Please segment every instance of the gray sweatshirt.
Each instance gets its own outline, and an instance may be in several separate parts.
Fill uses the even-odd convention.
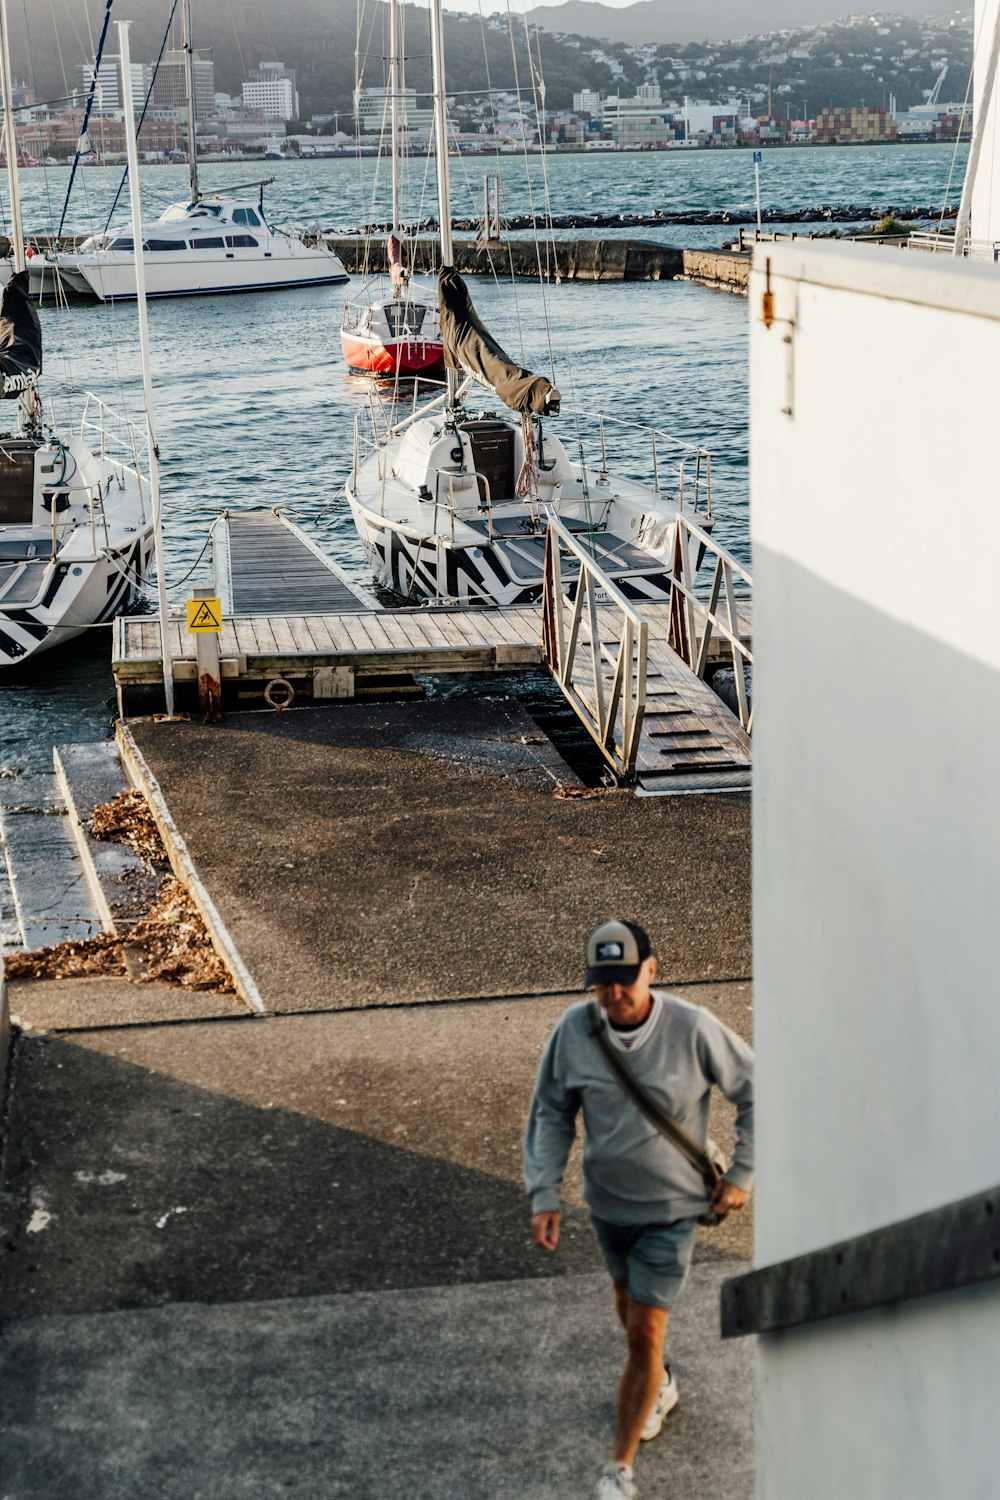
[[[705,1213],[709,1198],[701,1174],[649,1123],[626,1093],[587,1027],[587,1003],[567,1009],[555,1027],[544,1050],[529,1113],[524,1148],[524,1175],[534,1213],[558,1209],[560,1187],[575,1135],[577,1112],[582,1108],[584,1120],[583,1176],[585,1200],[596,1217],[624,1225],[672,1221]],[[753,1181],[753,1054],[744,1042],[706,1010],[661,991],[654,991],[654,1011],[630,1047],[628,1034],[609,1030],[632,1074],[686,1132],[702,1145],[707,1141],[710,1092],[713,1083],[737,1106],[737,1146],[726,1180],[749,1191]]]

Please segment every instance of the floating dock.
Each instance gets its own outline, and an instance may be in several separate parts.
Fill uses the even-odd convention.
[[[239,615],[225,619],[220,639],[224,691],[243,704],[260,700],[268,684],[276,679],[291,683],[298,703],[368,696],[416,673],[462,673],[544,668],[542,605],[492,610],[447,609],[365,610],[337,613]],[[686,790],[739,789],[749,785],[750,738],[706,681],[697,676],[669,645],[670,604],[644,605],[648,629],[645,703],[635,773],[644,790]],[[122,717],[152,711],[163,699],[159,622],[147,617],[120,617],[115,626],[113,666]],[[171,621],[169,647],[176,682],[194,684],[194,646],[181,618]],[[596,611],[601,643],[607,651],[621,645],[621,615],[610,603]],[[744,634],[749,635],[749,609],[744,610]]]
[[[750,578],[689,516],[679,516],[672,598],[661,602],[628,600],[608,574],[604,552],[550,517],[538,561],[544,569],[543,599],[536,605],[478,608],[438,605],[385,610],[285,515],[276,511],[224,513],[213,527],[213,559],[223,618],[217,642],[223,698],[230,708],[274,701],[271,690],[280,683],[282,706],[391,695],[414,689],[413,676],[548,669],[617,775],[648,793],[747,789],[751,765],[750,712],[741,668],[750,662],[750,598],[735,596],[734,574]],[[163,705],[163,651],[158,618],[121,616],[115,621],[112,662],[122,719],[158,711]],[[182,616],[168,621],[166,649],[183,708],[198,678],[196,639]],[[707,606],[694,595],[685,558],[698,551],[714,560],[715,574]],[[708,680],[727,659],[741,672],[735,716]]]
[[[379,608],[376,600],[366,593],[282,511],[226,511],[212,529],[212,551],[216,587],[225,614],[257,614],[277,610],[350,610]]]

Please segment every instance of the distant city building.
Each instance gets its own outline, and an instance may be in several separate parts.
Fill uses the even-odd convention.
[[[640,85],[635,96],[625,97],[614,94],[608,96],[601,104],[600,114],[603,133],[617,145],[624,147],[655,146],[665,143],[675,135],[672,107],[665,106],[657,82]]]
[[[896,126],[885,107],[849,106],[823,109],[815,121],[812,138],[814,142],[822,144],[855,144],[891,141],[897,138]]]
[[[360,131],[364,133],[378,133],[389,130],[391,115],[391,97],[388,90],[381,88],[363,88],[358,93],[357,112]],[[433,126],[433,111],[429,108],[419,108],[416,103],[416,90],[404,89],[399,96],[399,105],[401,128],[404,132],[429,136]]]
[[[733,97],[723,102],[704,101],[685,97],[681,111],[685,138],[709,145],[734,145],[742,134],[755,128],[756,123],[745,100]]]
[[[590,118],[598,117],[601,112],[601,100],[599,92],[589,89],[573,93],[573,114],[578,115],[584,115]]]
[[[267,118],[279,120],[298,119],[299,104],[294,69],[286,68],[282,61],[260,62],[243,86],[242,93],[246,107],[263,111]]]
[[[244,82],[242,86],[242,95],[244,106],[248,109],[261,111],[267,119],[278,121],[287,121],[297,118],[296,99],[295,91],[290,80],[286,78],[274,78],[266,80]]]
[[[123,97],[121,85],[121,60],[118,55],[104,57],[97,71],[97,87],[95,91],[93,110],[99,114],[113,116],[121,114],[123,107]],[[147,64],[133,63],[130,69],[134,107],[140,111],[145,99],[151,69]],[[78,93],[81,103],[89,94],[94,76],[93,64],[83,64],[77,66]]]
[[[153,87],[152,102],[158,111],[182,115],[186,108],[185,58],[182,50],[165,51],[159,66]],[[196,119],[207,119],[213,116],[215,103],[214,63],[195,52],[192,60],[195,112]]]

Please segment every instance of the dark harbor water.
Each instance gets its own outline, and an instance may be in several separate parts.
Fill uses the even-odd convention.
[[[161,451],[168,589],[178,604],[192,583],[211,582],[205,563],[190,575],[215,515],[223,508],[288,506],[321,545],[364,582],[371,576],[339,492],[350,466],[355,416],[365,411],[369,388],[345,374],[339,343],[343,287],[153,303],[149,309],[158,443]],[[680,283],[553,287],[481,279],[472,289],[479,312],[512,354],[549,374],[549,328],[556,378],[566,404],[585,415],[559,417],[555,430],[570,444],[596,426],[597,413],[650,425],[711,451],[716,536],[748,562],[746,349],[747,306],[741,299]],[[547,165],[552,212],[635,211],[674,207],[734,209],[753,201],[749,152],[691,152],[594,158],[555,157]],[[99,628],[71,647],[42,657],[22,674],[0,678],[0,770],[50,766],[52,742],[105,735],[111,714],[110,631]],[[931,204],[942,200],[953,160],[944,147],[769,151],[764,170],[765,202],[792,209],[818,203]],[[135,309],[81,305],[43,313],[46,362],[41,390],[62,424],[72,422],[88,390],[137,419],[142,410]],[[278,176],[267,197],[274,220],[349,225],[383,213],[372,162],[267,163]],[[23,173],[26,227],[39,230],[59,217],[67,173],[55,169]],[[84,171],[78,215],[66,226],[81,230],[101,225],[120,175],[108,168]],[[516,213],[544,204],[537,157],[529,190],[523,161],[503,162],[505,208]],[[142,185],[147,216],[184,194],[187,174],[179,167],[148,171]],[[631,429],[611,426],[614,467],[643,475],[650,469],[646,440]],[[478,207],[486,158],[456,164],[456,215]],[[206,190],[250,177],[246,163],[204,168]],[[674,228],[661,236],[673,243],[720,243],[725,232]],[[433,211],[433,181],[418,181],[413,161],[408,175],[415,209]]]

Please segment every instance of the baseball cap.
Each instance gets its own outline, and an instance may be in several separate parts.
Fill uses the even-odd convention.
[[[597,984],[632,984],[638,976],[642,964],[652,953],[649,937],[643,928],[632,922],[613,920],[599,925],[587,940],[585,987]]]

